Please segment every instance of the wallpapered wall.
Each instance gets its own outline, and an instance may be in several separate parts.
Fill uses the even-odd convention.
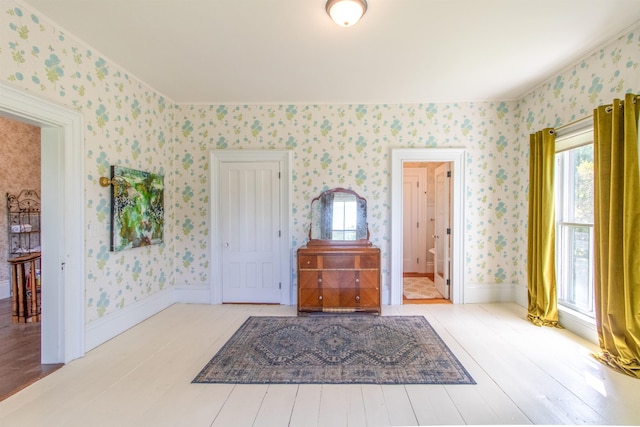
[[[509,287],[526,283],[526,207],[528,171],[528,132],[549,125],[558,125],[589,114],[593,107],[627,91],[638,89],[639,31],[632,32],[517,101],[402,105],[232,105],[190,106],[176,105],[62,31],[15,0],[0,0],[0,80],[75,108],[84,114],[86,129],[86,277],[87,323],[173,285],[209,285],[209,153],[210,149],[266,148],[287,149],[293,151],[293,212],[292,249],[304,243],[307,234],[309,201],[326,187],[350,187],[368,199],[372,240],[383,250],[384,286],[388,292],[390,220],[390,148],[395,147],[463,147],[467,148],[465,270],[467,285]],[[165,244],[116,254],[108,252],[109,193],[97,184],[98,177],[107,173],[110,163],[166,174]]]
[[[524,144],[528,146],[529,134],[546,127],[558,127],[592,115],[594,108],[600,105],[611,104],[614,98],[624,99],[626,93],[640,93],[640,26],[636,25],[633,29],[597,51],[584,60],[568,68],[558,75],[550,79],[531,92],[522,97],[519,101],[520,118],[516,136]],[[521,254],[523,267],[520,273],[519,284],[526,286],[526,227],[527,211],[526,198],[518,207],[523,222],[519,230],[519,238],[525,251]],[[528,174],[528,164],[522,165],[521,174]],[[528,175],[524,180],[523,192],[528,189]]]
[[[467,210],[476,214],[467,217],[466,242],[467,253],[466,274],[476,284],[514,283],[520,264],[512,236],[516,203],[527,195],[513,190],[522,182],[517,170],[523,157],[520,145],[511,140],[516,124],[515,102],[424,104],[410,105],[302,105],[280,106],[212,106],[183,108],[176,115],[176,128],[182,129],[185,139],[175,151],[183,167],[176,172],[176,190],[191,207],[179,214],[183,232],[199,247],[208,247],[207,189],[201,186],[208,181],[208,152],[212,149],[264,148],[289,149],[293,151],[293,209],[294,225],[292,246],[296,248],[305,242],[308,234],[310,200],[326,188],[337,186],[351,188],[367,199],[371,241],[382,249],[383,265],[383,285],[388,293],[390,253],[390,151],[392,147],[467,147],[467,174],[475,178],[467,180]],[[177,244],[178,258],[183,260],[180,276],[195,283],[207,282],[207,253],[195,256],[188,245],[182,253]],[[192,217],[192,209],[201,213],[200,217]]]
[[[48,98],[81,112],[84,116],[85,134],[85,185],[86,257],[85,263],[86,281],[86,321],[90,322],[174,284],[172,236],[174,232],[170,208],[165,213],[165,231],[168,237],[165,244],[117,253],[109,252],[110,198],[108,189],[98,185],[99,176],[109,176],[109,166],[113,164],[164,174],[168,188],[166,202],[171,207],[174,203],[173,192],[170,191],[173,172],[172,103],[118,67],[107,62],[100,54],[54,26],[42,16],[38,16],[20,2],[1,0],[0,8],[0,79],[11,85],[21,87],[41,97]],[[43,272],[43,286],[46,282],[46,272]]]
[[[40,144],[40,128],[13,120],[0,117],[0,167],[0,282],[9,281],[10,275],[9,266],[6,262],[8,255],[8,223],[6,193],[18,194],[25,189],[34,189],[40,195],[40,163],[41,159]]]

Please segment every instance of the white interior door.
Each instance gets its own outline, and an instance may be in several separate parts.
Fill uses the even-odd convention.
[[[403,235],[402,242],[402,271],[405,273],[414,273],[418,271],[418,264],[419,260],[418,249],[418,236],[417,232],[419,199],[418,189],[419,183],[419,177],[415,168],[404,169],[402,189],[403,194],[402,201],[402,231]]]
[[[449,270],[451,229],[450,222],[450,166],[448,162],[435,169],[435,225],[434,244],[435,248],[434,261],[434,281],[437,289],[446,299],[450,299],[450,278]]]
[[[220,169],[220,197],[222,248],[222,302],[267,303],[280,303],[281,296],[280,264],[282,256],[280,246],[280,206],[279,163],[271,161],[263,162],[223,162]]]
[[[403,272],[408,273],[426,273],[426,255],[425,236],[426,231],[425,204],[424,192],[426,191],[426,168],[405,168],[403,174]]]

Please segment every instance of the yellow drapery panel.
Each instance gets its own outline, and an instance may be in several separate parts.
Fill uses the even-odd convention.
[[[628,93],[623,101],[615,99],[612,105],[599,107],[594,110],[594,188],[595,275],[594,279],[597,327],[601,352],[595,357],[610,366],[631,376],[640,378],[640,180],[638,144],[638,119],[640,108],[638,97]]]
[[[556,286],[555,257],[555,224],[554,191],[555,139],[555,133],[552,129],[548,128],[530,135],[529,205],[528,228],[528,257],[527,268],[528,290],[528,320],[539,326],[558,326],[558,316]]]

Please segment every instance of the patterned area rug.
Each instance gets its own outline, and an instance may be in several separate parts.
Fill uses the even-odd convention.
[[[444,298],[442,294],[439,293],[433,281],[428,277],[403,277],[403,294],[406,299],[440,299]]]
[[[361,384],[476,384],[472,378],[423,316],[322,315],[305,317],[250,317],[193,380],[194,383],[222,383]]]

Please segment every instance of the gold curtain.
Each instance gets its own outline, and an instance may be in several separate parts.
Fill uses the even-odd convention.
[[[638,140],[638,120],[640,109],[638,97],[632,94],[627,94],[624,101],[615,98],[612,105],[601,106],[594,110],[594,192],[595,202],[594,221],[595,243],[595,295],[597,327],[601,352],[594,356],[604,363],[631,376],[640,378],[640,182]]]
[[[558,327],[558,311],[557,306],[555,260],[555,222],[554,189],[555,141],[555,133],[553,129],[547,128],[530,136],[529,204],[528,229],[528,259],[527,268],[528,290],[528,320],[539,326],[551,326]]]

